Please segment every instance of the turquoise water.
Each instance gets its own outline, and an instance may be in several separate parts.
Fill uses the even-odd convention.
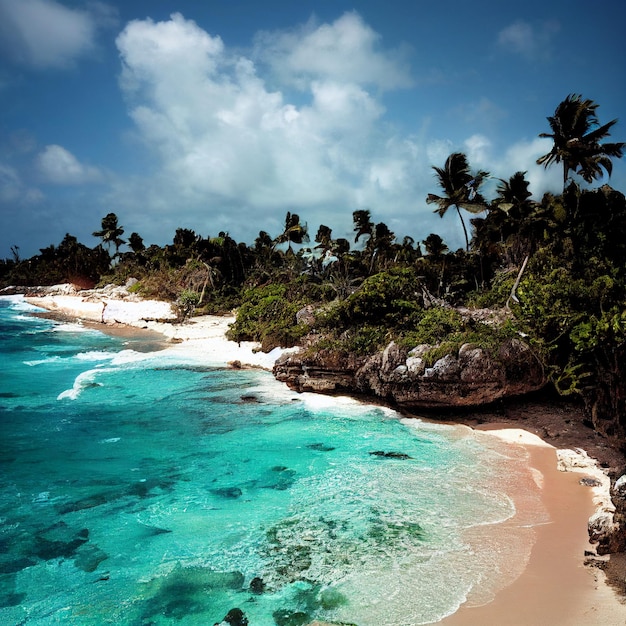
[[[252,626],[294,626],[318,619],[369,626],[406,626],[433,622],[454,611],[473,588],[485,583],[494,567],[493,555],[483,558],[468,539],[471,529],[499,523],[512,517],[515,508],[503,489],[496,488],[515,461],[467,430],[401,419],[391,410],[346,400],[292,393],[263,371],[222,369],[184,360],[178,350],[147,352],[140,341],[111,337],[94,330],[32,316],[32,309],[18,298],[0,298],[0,624],[146,625],[219,623],[233,607],[241,609]]]

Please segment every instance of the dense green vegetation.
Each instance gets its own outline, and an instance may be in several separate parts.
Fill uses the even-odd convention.
[[[262,230],[252,245],[237,242],[224,232],[205,238],[188,229],[178,228],[170,245],[145,247],[140,234],[132,233],[126,243],[116,214],[108,214],[95,234],[103,242],[91,250],[68,234],[58,246],[50,246],[31,259],[22,260],[16,247],[11,258],[0,262],[0,284],[39,285],[70,281],[81,286],[109,283],[123,284],[131,277],[138,280],[133,289],[142,296],[177,301],[185,315],[238,310],[237,321],[230,332],[232,340],[260,340],[263,350],[305,342],[309,349],[364,355],[383,348],[392,339],[408,347],[424,343],[433,344],[433,358],[466,342],[476,343],[488,349],[506,336],[523,333],[543,358],[555,386],[562,394],[579,395],[586,403],[596,425],[607,419],[606,432],[626,433],[626,198],[607,184],[595,189],[589,184],[611,173],[611,159],[622,157],[625,143],[602,143],[617,120],[600,126],[594,102],[571,94],[548,119],[554,147],[538,164],[562,164],[564,186],[561,195],[545,194],[540,201],[532,201],[524,171],[515,173],[507,180],[500,180],[495,197],[489,200],[479,191],[489,172],[472,172],[464,153],[454,153],[435,171],[441,195],[429,194],[426,199],[442,217],[453,206],[461,220],[466,237],[466,248],[450,252],[439,235],[430,233],[420,243],[407,236],[400,239],[383,223],[374,223],[369,210],[354,211],[354,242],[333,238],[331,226],[320,225],[312,243],[308,228],[294,212],[286,215],[284,231],[273,236]],[[506,310],[505,323],[490,327],[459,313],[458,307],[492,307]],[[462,211],[482,215],[470,219],[471,239]],[[588,184],[582,189],[575,177]]]

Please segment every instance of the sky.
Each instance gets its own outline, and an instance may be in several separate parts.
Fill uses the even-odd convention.
[[[492,0],[426,2],[421,0],[202,0],[0,0],[0,258],[12,258],[15,245],[24,259],[71,234],[92,248],[99,242],[92,235],[108,212],[116,213],[127,237],[137,231],[147,245],[171,243],[177,228],[189,228],[206,238],[224,232],[251,245],[262,229],[274,237],[282,232],[287,211],[298,214],[313,238],[321,223],[332,228],[333,236],[354,239],[352,212],[369,208],[374,222],[385,222],[401,241],[406,235],[419,242],[436,231],[453,250],[463,246],[462,228],[453,210],[441,219],[425,201],[427,193],[440,193],[432,166],[442,166],[451,152],[465,152],[472,169],[491,172],[483,192],[492,198],[498,180],[526,170],[533,198],[563,189],[561,167],[546,169],[534,163],[553,143],[537,135],[550,130],[546,119],[569,93],[579,93],[597,103],[600,123],[619,118],[608,141],[626,141],[626,4],[621,0],[527,0],[523,3]],[[610,185],[626,193],[626,158],[615,162]]]

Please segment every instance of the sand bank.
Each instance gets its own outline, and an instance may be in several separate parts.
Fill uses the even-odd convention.
[[[588,458],[583,451],[559,451],[536,436],[520,429],[491,425],[484,428],[491,434],[513,444],[524,446],[529,453],[529,464],[540,490],[541,498],[549,517],[549,522],[533,528],[534,542],[528,563],[516,580],[498,593],[492,602],[478,607],[463,607],[453,615],[438,623],[442,626],[549,626],[624,626],[626,622],[626,605],[605,582],[601,570],[584,566],[585,550],[592,550],[587,531],[586,520],[600,507],[611,506],[607,501],[607,477],[596,465],[587,462]],[[508,522],[513,532],[516,527],[522,502],[514,491],[510,494],[518,509],[518,515]],[[580,484],[581,477],[595,478],[601,482],[599,487],[587,487]]]
[[[458,612],[438,623],[444,626],[496,625],[501,626],[626,626],[626,606],[604,582],[602,572],[584,566],[584,551],[592,548],[588,542],[587,520],[597,510],[611,508],[607,475],[581,450],[560,451],[529,431],[493,423],[488,425],[472,425],[514,445],[524,446],[529,456],[529,464],[550,520],[532,529],[534,544],[527,564],[513,582],[500,591],[492,601],[482,606],[472,607],[463,606]],[[172,324],[173,314],[166,303],[153,301],[129,302],[115,300],[93,301],[76,296],[47,296],[26,299],[33,305],[68,316],[109,325],[123,324],[160,333],[173,343],[170,348],[188,355],[195,360],[200,356],[208,364],[224,364],[237,362],[242,365],[270,369],[282,351],[277,350],[267,354],[258,351],[258,345],[251,342],[236,343],[227,340],[224,336],[235,316],[194,318],[183,324]],[[519,513],[508,523],[512,533],[518,532],[524,516],[522,496],[512,491],[511,495]],[[581,475],[597,478],[600,486],[586,487],[580,484]]]

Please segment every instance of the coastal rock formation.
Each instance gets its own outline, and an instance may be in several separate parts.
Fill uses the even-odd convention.
[[[322,350],[310,354],[304,351],[284,355],[274,364],[274,376],[296,391],[310,391],[327,393],[354,392],[371,395],[404,408],[419,409],[451,408],[484,405],[502,398],[520,395],[540,389],[547,383],[542,365],[527,345],[519,339],[508,339],[492,354],[474,344],[463,344],[456,354],[448,354],[429,364],[428,355],[433,353],[434,346],[420,345],[408,350],[392,342],[383,351],[371,356],[340,355]]]
[[[597,544],[596,552],[600,555],[626,551],[626,473],[613,482],[610,493],[611,497],[611,507],[607,510],[599,510],[589,519],[589,533],[591,541]]]

